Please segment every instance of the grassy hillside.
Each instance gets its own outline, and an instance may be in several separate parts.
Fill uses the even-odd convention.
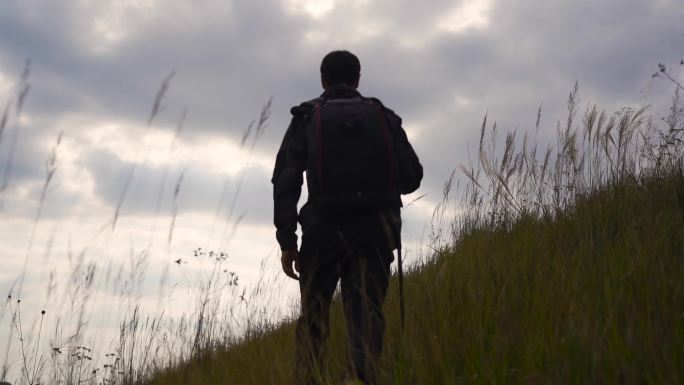
[[[456,169],[444,186],[442,200],[437,204],[423,249],[432,251],[409,269],[406,278],[406,329],[400,328],[397,280],[393,278],[385,307],[388,327],[381,365],[381,384],[684,384],[684,102],[680,97],[681,85],[661,66],[657,74],[676,85],[668,117],[652,117],[647,107],[621,109],[611,115],[590,104],[578,120],[577,86],[569,93],[567,119],[556,124],[555,146],[547,146],[538,111],[535,127],[522,133],[508,132],[501,146],[497,126],[483,122],[476,159],[460,169],[466,177],[457,182]],[[263,262],[255,287],[238,286],[238,276],[225,263],[228,252],[195,249],[192,257],[203,261],[200,279],[191,283],[182,269],[188,296],[195,296],[195,306],[180,305],[172,294],[179,284],[167,280],[168,266],[180,269],[188,261],[170,254],[171,237],[176,221],[175,207],[168,234],[168,263],[162,268],[155,310],[142,296],[152,245],[128,255],[127,263],[101,265],[97,261],[122,257],[106,251],[102,256],[85,248],[73,254],[69,248],[65,282],[54,281],[51,269],[44,299],[59,312],[38,312],[11,291],[0,308],[0,322],[7,320],[7,341],[0,369],[0,382],[10,379],[12,383],[162,385],[185,384],[291,384],[294,350],[293,319],[278,322],[287,301],[279,291],[284,274],[268,277]],[[323,375],[334,385],[345,371],[345,336],[341,305],[337,299],[333,305],[328,371]],[[55,169],[60,135],[47,164],[46,176],[33,225],[36,230]],[[254,129],[252,149],[270,114],[270,102],[265,105]],[[107,339],[105,324],[118,324],[115,340]],[[113,234],[122,200],[118,201],[107,238]],[[162,84],[154,106],[160,102],[170,77]],[[182,182],[182,172],[174,189],[174,206]],[[33,246],[33,233],[24,258],[27,262]],[[238,182],[233,198],[234,204],[242,185]],[[53,243],[47,244],[46,261]]]
[[[453,177],[445,184],[443,200],[436,209],[429,242],[435,253],[411,268],[405,280],[407,317],[405,330],[400,329],[397,280],[392,281],[385,307],[388,327],[381,367],[383,384],[684,384],[684,134],[684,111],[676,91],[670,116],[664,119],[665,127],[657,127],[644,109],[624,109],[610,116],[595,106],[587,106],[579,128],[575,120],[577,87],[568,98],[568,119],[558,130],[556,150],[539,151],[535,139],[516,139],[515,131],[506,135],[503,148],[497,147],[497,129],[483,121],[478,160],[462,169],[469,181],[460,190],[458,203],[452,196]],[[188,362],[156,370],[148,384],[290,384],[293,363],[294,329],[292,321],[276,325],[254,326],[239,342],[201,350]],[[328,371],[329,384],[337,384],[345,368],[345,334],[340,302],[336,301],[333,308]]]
[[[414,269],[406,279],[407,321],[404,333],[399,328],[397,288],[392,286],[386,306],[388,328],[382,366],[385,383],[400,384],[512,383],[541,384],[634,383],[673,384],[684,383],[684,176],[677,175],[651,181],[627,182],[603,189],[577,201],[574,209],[549,219],[523,216],[509,226],[471,232],[428,262]],[[156,376],[150,384],[269,384],[288,384],[293,363],[293,325],[287,324],[255,330],[242,343]],[[344,369],[344,336],[339,302],[332,317],[331,356],[331,378],[336,378]]]

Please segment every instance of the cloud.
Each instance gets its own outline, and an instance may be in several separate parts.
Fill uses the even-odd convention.
[[[86,156],[86,163],[94,183],[96,196],[103,201],[112,212],[117,207],[127,178],[131,178],[130,187],[127,191],[122,210],[124,214],[140,216],[168,215],[175,199],[175,203],[181,213],[186,211],[202,213],[208,216],[217,215],[221,218],[227,217],[233,207],[231,218],[235,219],[244,211],[247,222],[270,223],[272,216],[272,210],[270,186],[270,169],[253,165],[240,169],[234,174],[228,174],[215,170],[195,166],[188,164],[184,166],[176,165],[170,167],[140,163],[136,168],[133,163],[123,161],[114,154],[101,151],[94,151]],[[178,187],[178,196],[174,198],[176,187]]]
[[[255,153],[269,159],[275,151],[289,120],[288,107],[316,95],[319,91],[317,70],[320,57],[331,48],[348,47],[359,54],[363,63],[362,91],[380,97],[400,114],[428,168],[430,191],[459,163],[465,161],[465,144],[476,139],[484,113],[511,129],[528,127],[533,123],[537,106],[544,101],[544,120],[551,136],[556,120],[562,119],[564,99],[575,81],[580,80],[582,100],[600,102],[610,109],[643,101],[640,92],[657,62],[676,59],[682,38],[678,30],[682,12],[670,1],[648,2],[592,2],[552,3],[473,1],[434,1],[420,8],[407,1],[362,1],[313,3],[305,1],[228,3],[205,1],[190,5],[183,2],[120,2],[109,4],[75,1],[58,5],[40,1],[3,3],[0,68],[3,74],[17,73],[24,56],[33,58],[29,114],[49,126],[82,114],[92,121],[111,122],[124,121],[142,130],[161,80],[174,68],[178,71],[170,86],[156,128],[172,131],[183,107],[189,107],[186,141],[196,136],[237,140],[271,94],[275,96],[271,122]]]
[[[256,159],[263,159],[253,181],[245,182],[245,191],[269,190],[264,180],[289,119],[289,107],[320,93],[317,70],[320,58],[330,49],[345,47],[359,54],[362,61],[362,92],[379,97],[401,116],[427,171],[424,188],[429,197],[438,196],[442,182],[457,165],[467,162],[468,144],[472,153],[485,112],[505,130],[531,128],[539,105],[543,103],[541,141],[553,136],[556,122],[564,118],[564,100],[575,81],[579,80],[581,101],[601,103],[611,111],[624,105],[651,102],[641,91],[658,61],[674,61],[683,38],[678,30],[683,11],[671,1],[643,2],[578,2],[552,3],[477,1],[434,1],[420,8],[408,0],[338,2],[272,1],[258,3],[201,1],[191,6],[183,2],[119,2],[106,5],[76,0],[58,5],[39,1],[3,3],[1,15],[0,83],[6,91],[12,75],[19,73],[23,58],[32,57],[31,92],[26,111],[34,122],[31,133],[22,133],[13,179],[17,185],[32,179],[34,197],[44,173],[43,164],[57,126],[66,131],[65,138],[76,138],[69,151],[73,174],[94,194],[87,195],[111,208],[121,190],[122,173],[140,161],[131,213],[146,212],[154,206],[155,184],[164,172],[175,177],[190,163],[203,164],[201,174],[188,170],[186,197],[196,194],[198,205],[187,199],[188,209],[212,211],[223,176],[216,145],[202,148],[202,142],[226,147],[226,159],[236,155],[235,144],[271,94],[275,96],[270,124],[253,152]],[[207,153],[205,160],[177,153],[170,157],[165,144],[185,106],[189,112],[178,148]],[[151,130],[144,126],[160,82],[173,69],[178,70],[163,101],[164,108]],[[147,132],[164,133],[145,140],[158,144],[144,157],[130,150],[137,139]],[[271,222],[263,212],[254,218]],[[652,96],[660,104],[666,97]]]

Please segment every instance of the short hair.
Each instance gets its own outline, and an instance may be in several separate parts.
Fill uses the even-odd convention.
[[[322,60],[320,68],[322,78],[330,85],[344,84],[353,85],[357,83],[360,77],[360,63],[358,57],[346,50],[339,50],[328,53]]]

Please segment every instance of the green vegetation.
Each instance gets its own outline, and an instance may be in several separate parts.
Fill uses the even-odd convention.
[[[496,125],[488,136],[484,121],[478,166],[463,169],[470,180],[464,191],[456,220],[446,234],[435,232],[430,242],[438,246],[434,254],[412,268],[406,278],[407,319],[405,331],[400,328],[396,280],[391,288],[386,305],[388,327],[382,365],[384,384],[516,384],[675,384],[684,382],[684,179],[682,164],[681,111],[677,94],[665,130],[656,130],[644,110],[625,109],[611,116],[590,105],[584,114],[582,128],[574,129],[577,88],[568,100],[570,114],[564,127],[559,128],[558,152],[548,151],[538,160],[536,146],[531,149],[525,136],[521,150],[515,151],[515,132],[507,135],[503,150],[496,149]],[[292,322],[253,328],[239,343],[215,349],[212,353],[158,373],[148,384],[290,384],[294,349],[294,330]],[[333,310],[328,379],[332,385],[343,375],[345,362],[343,317],[338,300]],[[444,187],[444,199],[435,212],[435,223],[450,215],[452,180]]]
[[[575,210],[552,220],[525,217],[518,220],[508,229],[474,231],[430,261],[412,271],[406,279],[407,309],[406,331],[400,331],[397,307],[397,287],[392,288],[387,304],[388,328],[383,366],[387,383],[404,384],[510,383],[541,384],[634,383],[675,384],[684,382],[684,210],[684,178],[682,174],[655,181],[626,183],[603,190],[578,203]],[[291,323],[250,333],[242,343],[156,376],[149,384],[289,384],[294,337]],[[333,373],[342,373],[344,364],[344,333],[339,302],[332,317],[331,364]]]
[[[558,124],[555,147],[545,147],[535,134],[508,133],[500,146],[497,125],[483,121],[477,159],[462,168],[467,183],[457,182],[456,170],[444,185],[443,196],[434,213],[422,261],[409,267],[405,282],[407,316],[405,330],[400,328],[397,280],[392,281],[385,308],[387,319],[386,347],[381,362],[382,384],[677,384],[684,383],[684,111],[678,92],[683,89],[662,66],[653,77],[663,77],[676,87],[669,115],[661,121],[651,118],[649,108],[625,108],[611,114],[589,104],[578,119],[577,87],[569,94],[567,119]],[[50,282],[45,300],[62,304],[62,314],[44,314],[30,322],[18,299],[9,296],[0,310],[0,321],[7,319],[9,337],[0,371],[0,380],[13,379],[15,384],[135,384],[162,385],[187,384],[290,384],[294,361],[294,317],[275,323],[282,315],[272,309],[285,299],[278,292],[284,275],[269,276],[262,265],[261,279],[252,289],[238,286],[238,276],[225,267],[226,253],[196,249],[193,256],[213,261],[205,280],[187,292],[196,296],[196,306],[175,317],[165,313],[173,304],[160,296],[156,313],[143,306],[137,293],[146,277],[148,248],[131,254],[128,268],[115,271],[111,264],[104,269],[82,257],[69,266],[70,280],[57,289]],[[324,376],[334,385],[346,370],[345,336],[341,305],[337,300],[332,310],[328,368]],[[115,318],[120,326],[117,340],[110,345],[88,323],[94,305],[102,301],[120,310],[99,316]],[[267,102],[253,133],[249,126],[242,141],[252,136],[252,149],[271,110]],[[44,191],[48,191],[56,161],[49,161]],[[171,289],[164,272],[159,287],[160,294]],[[34,231],[42,214],[43,192],[34,223]],[[167,77],[154,103],[158,105],[168,81]],[[53,329],[42,324],[49,317],[57,321]],[[532,133],[540,131],[541,107]],[[230,208],[231,213],[240,187],[238,183]],[[115,228],[120,202],[109,229]],[[222,208],[227,191],[225,186],[218,208]],[[175,210],[168,237],[170,244],[175,218]],[[183,177],[175,184],[175,198]],[[178,269],[186,261],[177,258]]]

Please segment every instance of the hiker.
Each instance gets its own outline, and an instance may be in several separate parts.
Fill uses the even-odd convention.
[[[320,384],[325,354],[325,343],[329,330],[329,309],[339,279],[348,335],[348,383],[376,384],[376,365],[382,349],[385,324],[382,307],[388,287],[393,251],[400,246],[400,194],[413,193],[419,186],[424,171],[401,125],[401,119],[377,99],[364,97],[357,90],[360,77],[360,62],[355,55],[347,51],[334,51],[324,56],[320,68],[323,91],[321,96],[291,109],[292,119],[277,155],[272,181],[274,188],[274,221],[277,239],[282,251],[282,268],[289,277],[299,280],[301,299],[301,316],[297,321],[295,385]],[[308,198],[298,216],[297,207],[305,171],[307,180]],[[297,248],[297,221],[302,227],[301,250]]]

